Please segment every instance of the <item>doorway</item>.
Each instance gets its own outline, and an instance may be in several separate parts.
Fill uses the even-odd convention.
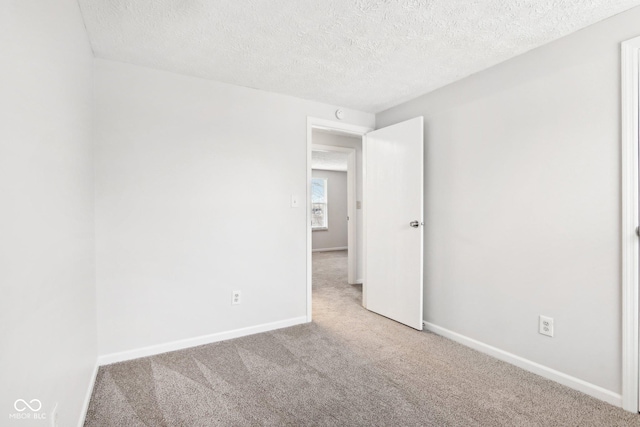
[[[313,276],[312,235],[312,156],[315,132],[355,136],[362,141],[362,197],[361,201],[362,225],[360,238],[363,250],[359,254],[363,285],[357,300],[362,307],[418,330],[423,330],[423,249],[424,151],[424,119],[420,116],[376,130],[340,123],[308,118],[307,137],[307,320],[312,321]]]
[[[347,283],[352,284],[362,283],[363,262],[362,203],[362,148],[363,136],[373,129],[364,127],[314,118],[308,118],[307,125],[307,181],[309,186],[307,193],[307,206],[314,206],[312,195],[314,157],[313,153],[323,154],[325,158],[343,159],[347,161],[339,166],[321,166],[325,169],[347,169],[341,173],[346,173],[346,186],[347,246]],[[330,230],[323,230],[322,224],[318,222],[318,216],[314,217],[313,209],[308,209],[307,225],[307,320],[312,321],[312,287],[313,255],[314,251],[313,242],[313,233],[322,233],[324,238],[340,225],[340,218],[335,218],[333,222],[329,211],[327,227]],[[344,250],[344,246],[337,246],[332,244],[323,249]],[[323,207],[321,201],[315,205],[321,218]],[[331,182],[327,182],[327,191],[331,193]],[[314,218],[317,226],[315,232],[313,226]],[[316,253],[323,248],[316,247]],[[317,172],[315,176],[325,175]]]

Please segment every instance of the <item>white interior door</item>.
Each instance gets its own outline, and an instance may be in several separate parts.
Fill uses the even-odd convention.
[[[363,144],[364,170],[364,221],[365,235],[364,302],[367,309],[422,331],[423,309],[423,117],[413,119],[368,133]]]

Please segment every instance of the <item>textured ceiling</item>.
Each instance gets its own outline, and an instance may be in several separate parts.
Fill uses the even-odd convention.
[[[132,63],[249,87],[257,88],[370,112],[377,112],[413,98],[637,5],[639,0],[249,0],[79,0],[96,57]]]
[[[335,152],[329,151],[312,151],[312,169],[317,169],[339,171],[347,171],[348,157],[348,153]]]

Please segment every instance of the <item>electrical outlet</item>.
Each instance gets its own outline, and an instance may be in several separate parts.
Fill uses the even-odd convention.
[[[236,305],[241,303],[241,292],[240,290],[236,290],[232,292],[232,305]]]
[[[553,318],[545,316],[540,315],[539,318],[539,333],[546,336],[553,337],[554,335],[554,322]]]

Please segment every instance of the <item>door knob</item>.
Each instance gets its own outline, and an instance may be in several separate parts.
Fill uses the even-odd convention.
[[[414,228],[418,228],[420,226],[420,222],[418,221],[412,221],[411,223],[410,221],[410,226]]]

